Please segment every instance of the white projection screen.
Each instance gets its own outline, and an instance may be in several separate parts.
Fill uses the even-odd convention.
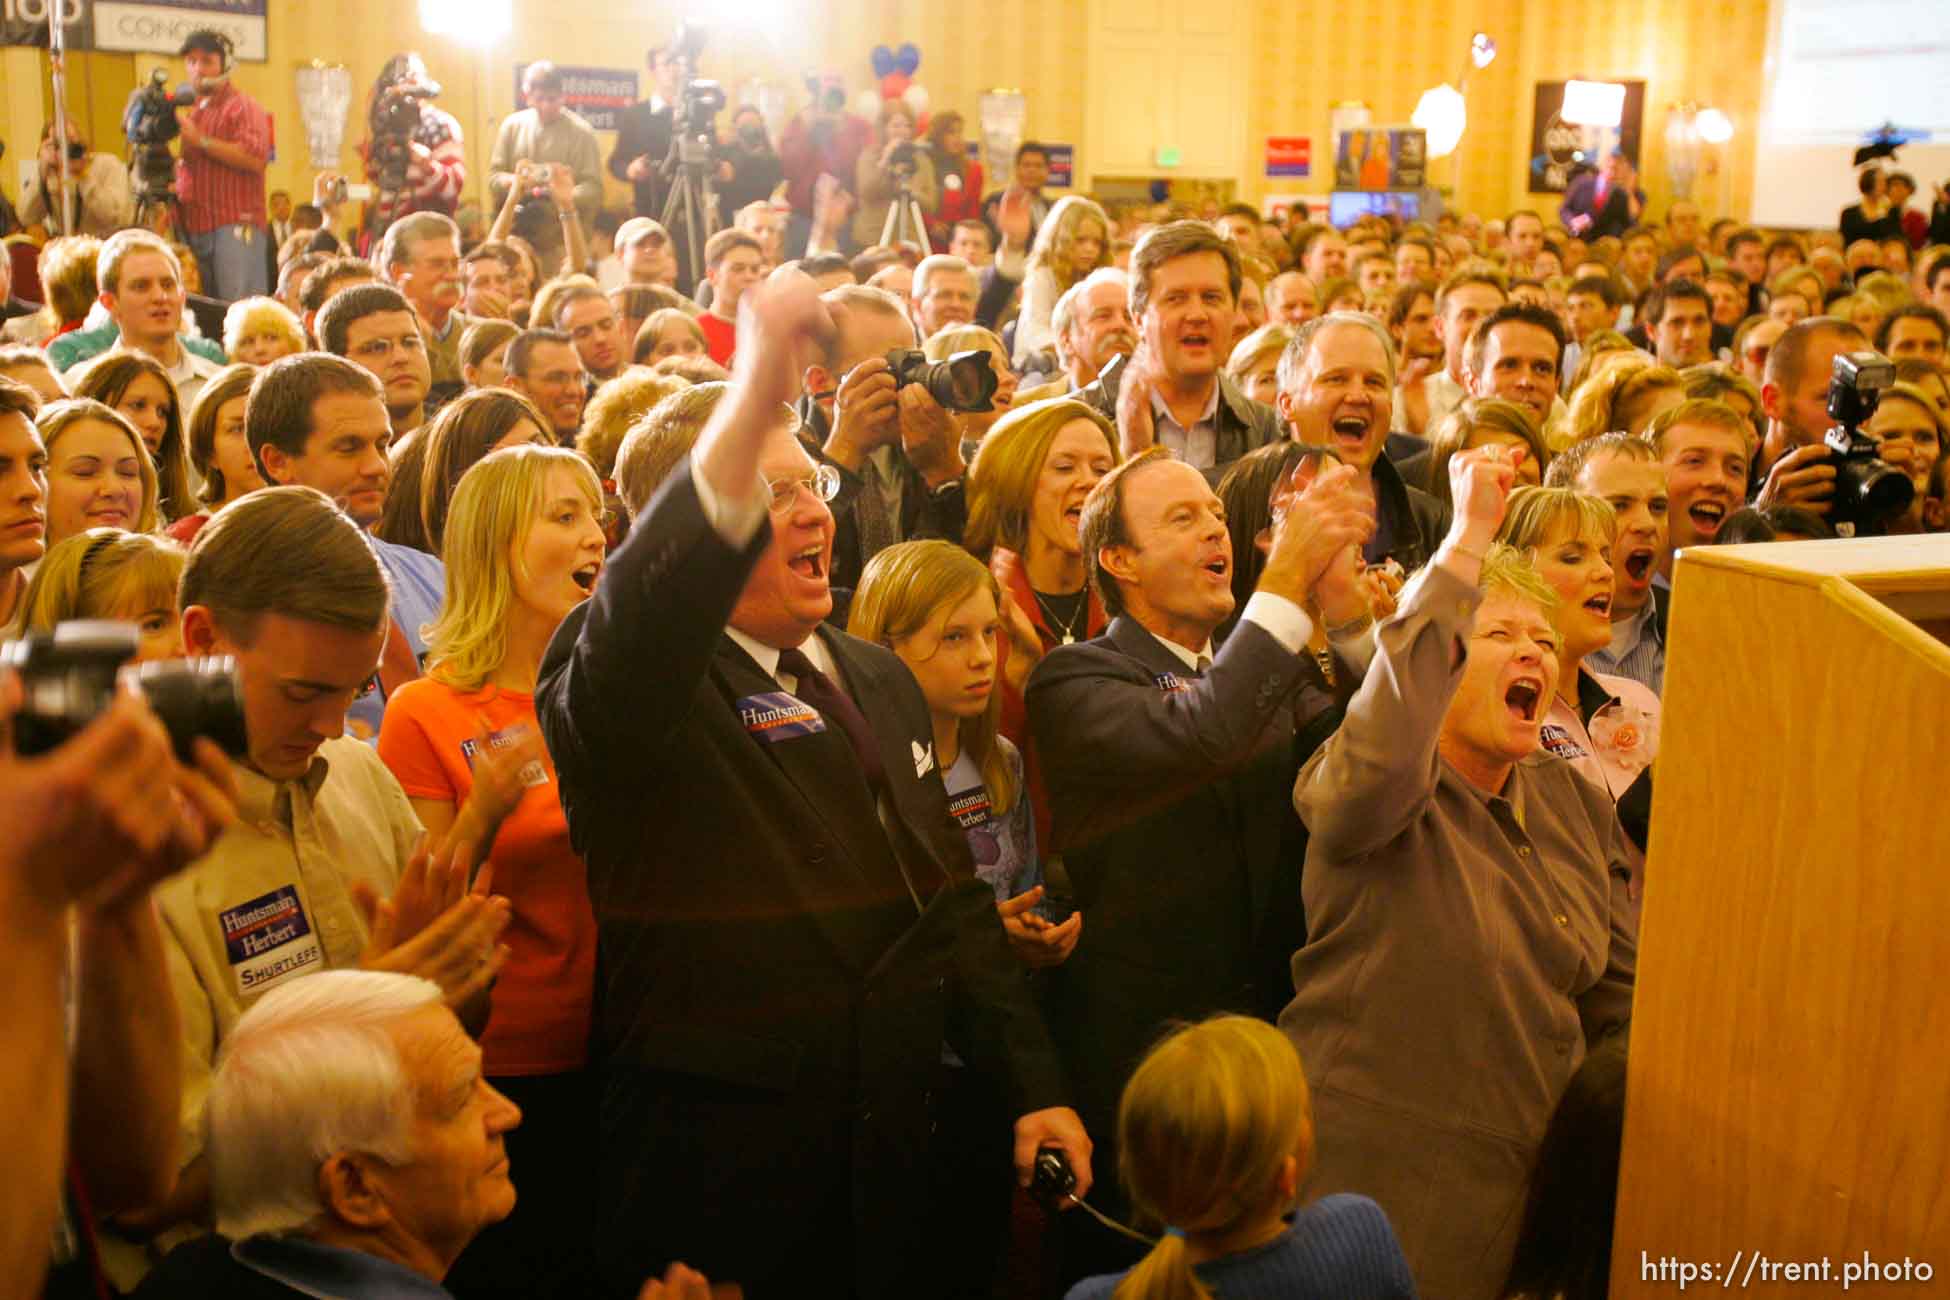
[[[1902,147],[1896,165],[1916,177],[1922,192],[1911,204],[1927,210],[1932,190],[1950,180],[1950,0],[1770,0],[1771,32],[1767,57],[1767,85],[1758,132],[1752,211],[1755,224],[1785,227],[1833,227],[1841,209],[1858,199],[1851,156],[1866,135],[1888,121],[1905,130],[1930,132],[1934,138]]]

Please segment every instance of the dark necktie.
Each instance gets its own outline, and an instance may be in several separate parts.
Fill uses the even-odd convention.
[[[843,731],[856,754],[870,789],[878,791],[885,787],[885,771],[872,726],[843,690],[815,666],[800,649],[782,651],[778,663],[779,671],[793,675],[798,682],[793,694]]]

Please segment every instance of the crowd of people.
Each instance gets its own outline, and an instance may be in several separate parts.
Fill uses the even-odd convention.
[[[229,77],[227,42],[192,34],[176,201],[144,208],[70,122],[71,163],[47,139],[20,213],[43,234],[33,286],[0,279],[0,639],[20,638],[0,674],[0,914],[12,1005],[0,1075],[14,1174],[0,1186],[0,1294],[67,1296],[781,1296],[1602,1296],[1618,1134],[1666,661],[1667,611],[1684,547],[1950,529],[1950,200],[1908,213],[1914,181],[1870,166],[1839,231],[1759,231],[1677,199],[1655,215],[1622,155],[1574,187],[1561,210],[1332,226],[1237,204],[1200,210],[1046,195],[1048,152],[1031,142],[988,178],[956,112],[856,114],[826,85],[773,146],[757,109],[733,107],[710,167],[726,223],[696,244],[662,224],[684,64],[661,48],[608,161],[550,63],[530,63],[473,211],[459,124],[432,103],[418,55],[390,59],[371,90],[365,207],[324,174],[306,205],[264,191],[269,119]],[[244,725],[223,747],[132,690],[50,732],[79,619],[129,624],[137,664],[223,663]],[[1838,496],[1828,397],[1836,357],[1878,351],[1894,376],[1860,429],[1907,503],[1872,515]],[[633,212],[603,210],[603,169],[632,187]]]

